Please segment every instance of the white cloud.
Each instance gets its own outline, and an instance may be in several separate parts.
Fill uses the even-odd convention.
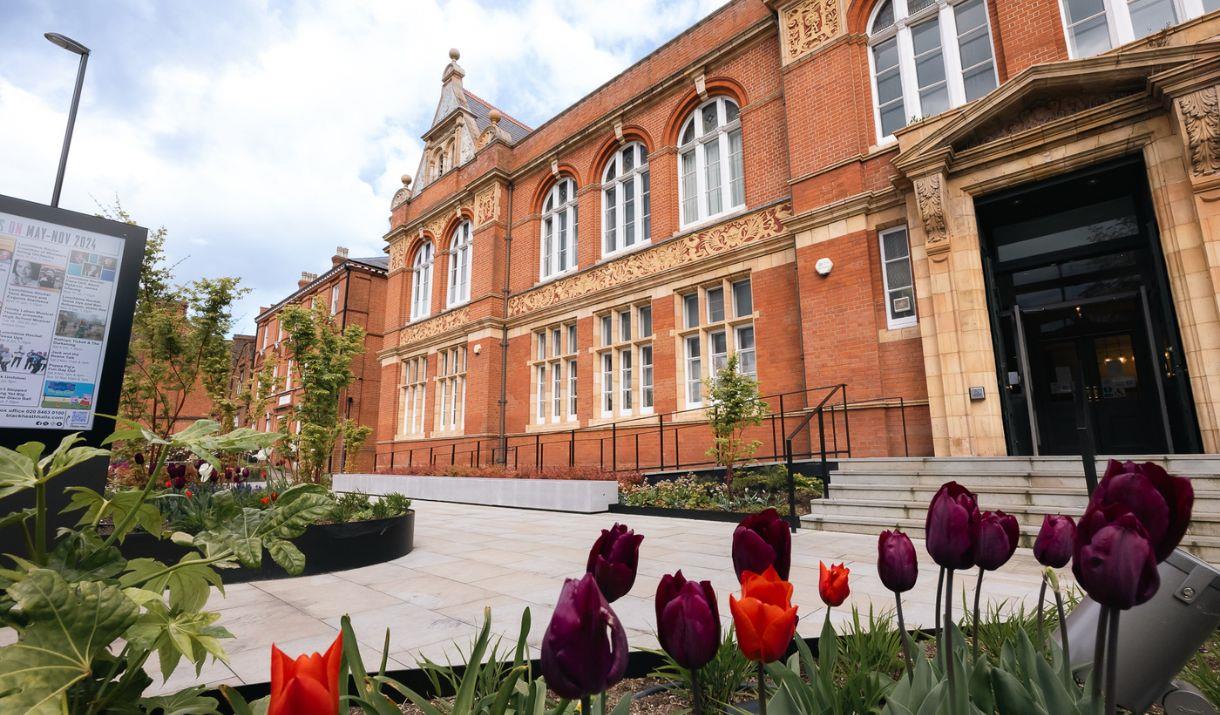
[[[274,303],[292,290],[300,270],[323,270],[335,245],[350,246],[353,255],[378,255],[387,226],[388,204],[402,174],[415,172],[421,147],[418,138],[430,122],[449,46],[461,47],[467,87],[530,125],[541,123],[721,3],[711,0],[672,8],[657,0],[620,0],[614,3],[559,3],[552,0],[530,0],[511,6],[464,1],[306,2],[275,11],[255,0],[239,16],[219,17],[206,34],[215,46],[149,49],[147,64],[132,50],[122,14],[88,41],[94,50],[65,183],[63,207],[91,212],[117,195],[139,221],[170,228],[169,252],[184,280],[204,275],[238,275],[252,291],[239,310],[241,332],[251,330],[257,305]],[[23,50],[35,60],[9,63],[0,50],[0,192],[46,202],[52,186],[66,111],[63,92],[49,88],[71,83],[74,64],[50,44]],[[175,6],[134,4],[124,9],[132,25],[157,21]],[[6,32],[41,33],[55,19],[40,11],[36,21]]]

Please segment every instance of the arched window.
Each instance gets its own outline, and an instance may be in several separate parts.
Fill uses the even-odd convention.
[[[635,142],[617,151],[608,161],[603,177],[603,256],[650,241],[650,196],[647,151],[643,144]]]
[[[447,308],[467,302],[470,297],[471,247],[471,234],[472,230],[470,221],[464,221],[458,225],[451,242],[449,253],[449,278],[447,294]]]
[[[555,183],[548,192],[543,207],[542,223],[540,275],[543,279],[575,269],[577,261],[577,208],[576,185],[572,179],[565,177]]]
[[[885,139],[915,118],[930,117],[983,96],[997,87],[997,78],[986,3],[982,0],[883,0],[875,9],[869,28],[870,56],[879,140]]]
[[[742,154],[742,139],[738,105],[727,97],[716,97],[699,106],[685,122],[679,135],[679,181],[681,220],[683,226],[714,217],[744,206],[744,178]]]
[[[1071,57],[1076,58],[1092,56],[1106,51],[1114,47],[1136,40],[1200,15],[1220,9],[1220,0],[1060,0]]]
[[[429,316],[431,309],[432,270],[433,269],[434,249],[432,243],[428,242],[422,245],[417,252],[413,262],[412,271],[412,283],[411,320],[416,320]]]

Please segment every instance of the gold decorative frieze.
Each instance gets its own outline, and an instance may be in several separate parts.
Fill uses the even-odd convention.
[[[1177,103],[1184,129],[1193,173],[1197,176],[1208,176],[1220,172],[1220,98],[1215,85],[1178,98]]]
[[[480,226],[499,217],[500,209],[500,188],[498,183],[494,183],[475,194],[474,205],[475,225]]]
[[[601,290],[654,275],[687,263],[730,251],[747,244],[781,234],[784,230],[784,220],[791,215],[791,206],[783,203],[703,231],[694,232],[680,238],[600,265],[567,278],[563,278],[510,298],[508,312],[510,318],[576,299]]]
[[[405,253],[407,245],[407,240],[399,238],[391,245],[389,251],[390,260],[389,261],[389,271],[392,272],[403,268],[405,264]]]
[[[938,173],[921,177],[914,182],[916,200],[918,211],[924,227],[926,253],[935,260],[944,260],[943,254],[949,250],[950,244],[946,217],[942,175]]]
[[[840,0],[799,0],[780,9],[780,23],[783,34],[784,63],[788,64],[810,53],[829,40],[839,36],[843,33],[844,26]]]
[[[462,326],[469,321],[469,310],[466,306],[445,313],[432,318],[408,325],[400,332],[399,345],[411,345]]]

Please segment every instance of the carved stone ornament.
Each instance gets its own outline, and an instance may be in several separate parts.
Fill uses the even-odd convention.
[[[397,208],[410,198],[412,192],[409,187],[404,186],[404,187],[397,190],[393,197],[391,204],[391,211]]]
[[[1115,93],[1082,94],[1048,97],[1035,101],[1016,112],[985,123],[975,129],[957,149],[962,150],[981,145],[1041,126],[1066,117],[1086,111],[1129,95],[1131,93],[1113,92]]]
[[[796,60],[811,52],[829,40],[843,34],[843,17],[839,0],[800,0],[780,9],[780,24],[783,35],[783,48],[785,64]]]
[[[1212,86],[1178,98],[1177,103],[1185,132],[1193,174],[1197,176],[1209,176],[1220,172],[1220,97],[1216,86]]]
[[[499,184],[492,184],[476,194],[474,201],[475,224],[480,226],[499,217],[500,209],[499,193]]]
[[[407,326],[401,332],[399,338],[399,346],[412,345],[427,339],[458,328],[466,324],[469,320],[469,310],[466,306]]]
[[[597,266],[587,271],[546,284],[528,292],[509,298],[509,316],[514,317],[577,299],[595,292],[644,278],[681,265],[730,251],[744,245],[781,234],[784,229],[784,220],[791,215],[791,206],[784,204],[765,209],[713,228],[693,233]]]
[[[405,264],[405,255],[407,240],[399,239],[390,246],[390,250],[389,271],[392,272],[403,268]]]
[[[924,227],[926,252],[931,256],[949,251],[950,245],[945,210],[942,174],[931,174],[916,180],[914,184],[918,211]]]

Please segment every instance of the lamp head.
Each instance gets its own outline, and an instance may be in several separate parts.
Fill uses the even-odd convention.
[[[88,55],[90,52],[89,48],[78,42],[61,34],[49,32],[43,35],[54,44],[79,55]]]

